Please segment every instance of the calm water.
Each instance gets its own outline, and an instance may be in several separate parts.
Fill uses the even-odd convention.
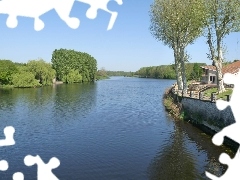
[[[205,170],[218,175],[224,172],[224,168],[218,162],[219,155],[228,149],[221,147],[217,147],[213,145],[210,138],[197,129],[187,123],[176,123],[165,113],[162,100],[164,90],[175,81],[116,77],[107,80],[99,81],[95,83],[84,84],[61,85],[32,89],[0,90],[0,127],[1,131],[7,126],[14,126],[16,146],[0,147],[0,158],[9,161],[9,169],[5,172],[0,172],[1,179],[10,180],[14,172],[22,172],[27,180],[36,179],[37,171],[37,166],[28,167],[24,165],[23,159],[27,155],[40,155],[46,164],[51,157],[57,157],[62,164],[53,171],[60,180],[70,180],[137,180],[200,179],[207,179],[204,174]],[[0,138],[5,138],[1,132]]]

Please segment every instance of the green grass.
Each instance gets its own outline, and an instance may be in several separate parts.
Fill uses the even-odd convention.
[[[226,95],[231,95],[232,93],[232,88],[226,88],[226,91],[222,93],[218,94],[217,95],[217,99],[221,99],[220,98],[224,100],[226,100],[227,96],[226,98]],[[205,96],[210,97],[211,97],[212,92],[213,93],[217,93],[217,88],[213,88],[209,89],[205,91],[204,90]]]

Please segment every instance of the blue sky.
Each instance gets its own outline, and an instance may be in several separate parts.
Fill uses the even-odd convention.
[[[17,28],[11,29],[6,26],[6,20],[8,15],[0,14],[0,27],[1,31],[0,56],[1,59],[9,59],[15,62],[26,62],[33,59],[43,58],[45,61],[50,62],[52,53],[54,49],[65,48],[89,53],[97,60],[99,69],[103,67],[108,70],[112,70],[135,71],[142,67],[149,66],[153,66],[165,64],[170,64],[174,62],[172,50],[165,46],[151,35],[149,29],[150,22],[149,13],[150,5],[154,0],[123,0],[123,5],[119,6],[116,2],[110,1],[108,5],[109,9],[118,12],[118,17],[111,31],[107,31],[108,23],[111,15],[106,12],[99,10],[97,18],[93,20],[87,18],[85,14],[89,6],[79,2],[75,2],[72,10],[70,16],[79,18],[81,23],[78,29],[70,29],[58,16],[54,10],[48,12],[41,16],[45,24],[45,28],[38,32],[34,30],[33,19],[19,16]],[[206,53],[208,52],[208,47],[205,38],[201,37],[196,40],[195,43],[187,48],[188,52],[191,56],[191,62],[203,62],[211,65],[211,61],[207,59]],[[238,42],[240,39],[239,33],[234,33],[226,37],[225,42],[228,49],[226,56],[228,60],[240,59],[240,53],[239,55],[240,45]]]

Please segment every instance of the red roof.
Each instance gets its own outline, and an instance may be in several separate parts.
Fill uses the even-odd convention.
[[[223,74],[228,73],[229,73],[233,74],[238,72],[240,68],[240,60],[237,61],[227,65],[222,68],[222,72]],[[216,67],[211,65],[206,65],[208,66],[201,66],[202,68],[211,70],[216,71]]]
[[[229,64],[224,67],[223,66],[222,72],[223,74],[228,73],[235,74],[233,73],[238,73],[238,72],[240,68],[240,61],[236,61],[236,62]]]

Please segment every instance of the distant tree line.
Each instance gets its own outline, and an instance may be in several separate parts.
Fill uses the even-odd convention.
[[[130,77],[134,76],[134,72],[129,71],[131,72],[119,71],[106,71],[107,75],[110,76],[123,76]]]
[[[161,65],[159,66],[143,67],[139,69],[139,70],[135,72],[135,75],[138,75],[139,77],[146,78],[166,79],[176,79],[176,76],[175,65]],[[201,66],[205,66],[207,64],[203,63],[186,63],[186,76],[187,80],[198,80],[201,78],[202,74],[202,70]]]
[[[56,79],[65,83],[72,83],[87,82],[94,81],[96,77],[97,67],[97,61],[93,57],[86,53],[78,52],[73,50],[59,49],[54,51],[52,55],[52,63],[48,63],[41,59],[35,60],[31,60],[26,63],[15,63],[10,60],[0,60],[0,85],[3,86],[19,87],[23,88],[44,86],[53,84],[53,79],[57,78]]]
[[[106,70],[106,69],[102,67],[102,68],[97,71],[97,80],[103,79],[107,79],[111,76],[119,76],[132,77],[136,74],[135,73],[130,71],[131,72],[119,71],[112,71]]]

